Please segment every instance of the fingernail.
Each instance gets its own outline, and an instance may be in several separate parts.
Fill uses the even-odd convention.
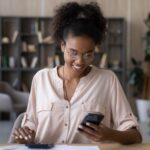
[[[88,122],[85,124],[88,126],[92,125]]]
[[[20,134],[19,138],[20,136],[20,139],[24,139],[23,138]]]
[[[26,142],[28,139],[28,137],[26,135],[25,138]]]
[[[28,135],[29,139],[31,139],[31,135]]]
[[[79,125],[79,128],[83,129],[83,126],[81,125]]]
[[[18,139],[17,135],[16,137],[15,135],[15,139]]]

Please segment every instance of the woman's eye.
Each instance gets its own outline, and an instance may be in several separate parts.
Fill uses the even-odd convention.
[[[91,57],[93,55],[90,53],[88,53],[83,56],[87,57]]]
[[[75,51],[71,51],[72,56],[73,55],[77,55],[77,52]]]

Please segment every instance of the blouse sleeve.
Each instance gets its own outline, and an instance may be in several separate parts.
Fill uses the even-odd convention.
[[[35,76],[32,81],[30,93],[28,103],[27,109],[25,113],[24,118],[23,118],[21,126],[24,127],[22,126],[26,126],[30,128],[31,129],[36,131],[37,122],[36,115],[36,91]]]
[[[114,73],[113,84],[112,82],[111,93],[111,105],[112,119],[114,127],[114,129],[122,131],[124,131],[133,127],[137,128],[139,131],[139,126],[136,118],[132,111],[128,101],[122,88],[119,81],[118,80],[115,74]]]

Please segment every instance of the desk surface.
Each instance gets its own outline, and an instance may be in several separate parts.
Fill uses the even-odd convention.
[[[105,143],[101,144],[103,143],[97,145],[100,147],[100,150],[150,150],[150,143],[148,144],[139,144],[127,145],[113,144],[115,143],[111,144],[103,144]],[[1,148],[4,146],[9,146],[7,144],[5,145],[6,144],[1,144],[0,147]],[[84,144],[79,145],[81,146]]]
[[[113,144],[99,144],[100,149],[103,150],[150,150],[150,143],[148,144],[139,144],[127,145]]]

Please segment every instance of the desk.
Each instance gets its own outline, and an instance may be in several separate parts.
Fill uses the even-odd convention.
[[[103,143],[97,145],[99,146],[101,150],[150,150],[150,143],[148,144],[139,144],[127,145],[113,144],[115,143],[111,144],[103,144],[105,143],[101,144]],[[0,148],[4,147],[2,146],[7,146],[7,143],[6,145],[2,145],[1,143]],[[78,143],[79,146],[83,146],[83,144],[79,145]]]
[[[148,144],[139,144],[127,145],[113,144],[99,144],[99,146],[101,149],[102,150],[150,150],[150,143]]]

